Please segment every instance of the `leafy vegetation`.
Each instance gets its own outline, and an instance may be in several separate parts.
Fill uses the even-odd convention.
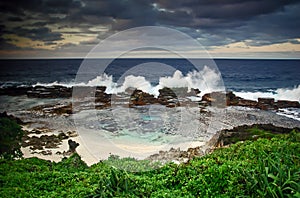
[[[130,158],[119,159],[117,156],[113,156],[106,161],[100,162],[89,167],[81,160],[77,153],[68,158],[56,163],[35,158],[16,160],[0,159],[0,197],[300,197],[300,134],[293,130],[289,135],[277,135],[272,138],[260,138],[256,141],[247,141],[234,144],[229,147],[216,150],[211,154],[191,160],[186,164],[177,165],[173,163],[167,164],[157,169],[146,172],[128,172],[115,168],[115,164],[135,167],[135,163],[142,163]]]
[[[20,144],[23,134],[23,132],[20,126],[15,121],[8,118],[0,118],[0,158],[4,158],[8,159],[19,158],[23,155],[20,149],[21,147],[21,142]]]

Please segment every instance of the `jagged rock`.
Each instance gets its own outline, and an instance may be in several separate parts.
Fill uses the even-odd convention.
[[[226,94],[222,92],[211,92],[213,93],[208,93],[203,95],[201,100],[203,103],[203,101],[207,102],[208,105],[212,105],[216,107],[221,107],[221,108],[226,106],[227,103],[226,98]]]
[[[179,88],[169,89],[171,88],[165,87],[164,88],[159,90],[158,103],[162,105],[164,105],[168,107],[173,107],[180,106],[180,104],[177,96],[175,92],[176,91],[178,95],[183,95],[179,92],[187,93],[187,89]]]
[[[259,103],[263,104],[274,105],[275,100],[273,99],[275,98],[258,98],[258,103],[261,104]]]
[[[274,137],[274,135],[279,134],[285,134],[289,133],[294,129],[290,128],[278,127],[271,124],[255,124],[251,125],[244,125],[235,127],[232,129],[225,129],[220,131],[208,142],[208,146],[218,147],[222,147],[231,144],[235,143],[239,141],[251,140],[255,140],[261,137],[270,138]],[[299,128],[293,128],[298,131],[299,131]],[[254,128],[255,130],[252,129]]]
[[[244,99],[240,99],[236,105],[238,106],[242,106],[247,107],[256,108],[258,103],[256,101]]]
[[[101,92],[102,93],[106,91],[106,86],[97,86],[96,89],[96,93],[99,92]]]
[[[4,87],[0,88],[0,95],[16,96],[26,95],[27,92],[33,88],[30,87]]]
[[[245,99],[242,98],[237,96],[232,92],[228,92],[227,94],[226,92],[226,105],[229,106],[240,106],[254,108],[258,108],[262,110],[276,110],[279,108],[291,108],[289,107],[296,108],[300,108],[300,103],[297,101],[277,100],[279,101],[275,102],[274,98],[258,98],[258,101],[256,101]],[[207,93],[202,96],[202,100],[199,104],[202,106],[213,105],[218,107],[219,106],[223,107],[222,105],[224,102],[224,94],[221,92],[214,92],[210,93]]]
[[[276,102],[276,106],[279,108],[300,108],[300,103],[297,101],[291,101],[283,100],[279,100]]]
[[[194,89],[193,87],[191,90],[192,94],[193,93],[196,95],[200,94],[201,92],[198,88]]]
[[[60,132],[57,137],[62,140],[64,139],[68,139],[69,137],[69,136],[62,132]]]
[[[36,86],[26,91],[27,97],[32,98],[68,98],[72,96],[72,88],[70,88],[62,86],[54,85],[56,86],[51,86],[47,87],[43,86]]]
[[[199,157],[204,155],[204,154],[200,147],[196,147],[194,148],[190,148],[186,151],[181,151],[180,148],[174,149],[176,148],[172,148],[168,151],[159,151],[159,153],[151,155],[146,159],[153,161],[160,161],[164,163],[169,162],[171,161],[181,163],[179,162],[184,162],[184,163],[195,157]]]
[[[159,94],[158,98],[167,98],[165,99],[177,98],[177,96],[172,89],[168,88],[169,87],[165,87],[161,89],[159,89]]]
[[[72,104],[72,103],[61,104],[60,103],[56,104],[51,104],[36,106],[29,110],[38,111],[44,114],[49,115],[53,114],[60,115],[69,115],[73,113]]]
[[[129,103],[130,108],[132,106],[139,106],[144,105],[157,103],[157,99],[154,96],[154,95],[149,94],[137,89],[135,89],[131,95],[130,100],[130,105]]]
[[[68,137],[77,137],[78,135],[76,131],[68,131],[67,133]]]
[[[277,108],[276,106],[274,106],[275,101],[274,98],[258,98],[258,100],[257,107],[262,110],[278,109]]]
[[[23,147],[27,147],[30,146],[30,149],[35,150],[37,150],[35,149],[41,150],[45,147],[46,148],[58,148],[58,147],[62,142],[61,135],[56,136],[56,135],[52,134],[54,135],[42,135],[39,137],[35,136],[29,137],[28,135],[24,135],[22,138],[22,145]]]
[[[231,92],[226,93],[226,103],[228,106],[233,105],[238,105],[239,101],[240,103],[241,98],[236,96],[233,92],[229,91]]]
[[[75,152],[77,147],[79,146],[79,142],[78,144],[77,142],[70,139],[68,141],[69,148],[69,152],[75,153],[73,152]]]
[[[43,146],[39,145],[34,145],[30,147],[28,147],[32,150],[42,150],[43,148]]]
[[[110,103],[111,101],[111,94],[109,94],[105,93],[106,89],[106,87],[104,86],[98,86],[97,88],[96,86],[95,97],[95,102],[97,103],[101,103],[99,102],[106,104]]]

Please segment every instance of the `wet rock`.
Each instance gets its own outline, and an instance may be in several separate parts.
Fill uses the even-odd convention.
[[[300,108],[300,103],[297,101],[291,101],[283,100],[279,100],[276,102],[276,106],[279,108]]]
[[[16,96],[26,95],[27,92],[33,88],[30,87],[4,87],[0,88],[0,95]]]
[[[228,102],[226,100],[226,94],[222,92],[211,92],[213,93],[208,93],[203,95],[201,100],[203,103],[203,101],[207,103],[208,105],[212,105],[213,106],[222,108],[226,106]]]
[[[42,86],[37,86],[33,87],[29,90],[26,93],[28,98],[70,98],[72,95],[72,88],[61,86],[56,85],[54,86],[48,86],[50,87]]]
[[[73,89],[73,96],[72,94],[73,99],[81,101],[84,101],[86,97],[94,97],[95,95],[95,87],[85,86],[74,86]]]
[[[270,110],[277,109],[276,105],[275,107],[274,105],[275,101],[274,98],[258,98],[258,100],[257,107],[262,110]]]
[[[250,100],[244,99],[240,99],[236,105],[239,106],[247,107],[256,108],[258,103],[257,101]]]
[[[58,103],[56,104],[52,104],[42,105],[36,106],[30,109],[32,111],[36,111],[41,113],[45,115],[65,115],[67,116],[73,113],[72,104],[73,103],[66,103],[60,104],[62,103]]]
[[[129,106],[131,107],[134,106],[139,106],[151,104],[157,103],[157,99],[154,96],[154,95],[149,94],[137,89],[135,89],[131,95],[130,100]]]
[[[274,105],[275,100],[273,99],[275,98],[258,98],[258,103],[261,104],[267,104],[271,106]]]
[[[272,98],[258,98],[258,101],[244,99],[235,95],[233,92],[229,92],[227,93],[226,94],[226,105],[229,106],[240,106],[253,108],[257,108],[263,110],[276,110],[279,108],[300,108],[300,103],[297,101],[278,100],[277,102]],[[207,93],[202,96],[202,99],[199,105],[204,106],[210,106],[212,105],[218,107],[224,107],[225,95],[224,93],[220,92],[213,92],[211,93]]]
[[[95,97],[95,102],[98,103],[102,103],[107,104],[111,102],[111,94],[109,94],[105,93],[106,89],[106,87],[104,86],[98,86],[97,88],[96,86]]]
[[[102,93],[106,91],[106,86],[97,86],[96,89],[96,93],[99,92],[101,92]]]
[[[180,106],[180,104],[177,95],[183,95],[183,92],[186,96],[187,90],[187,89],[176,88],[172,89],[168,88],[169,87],[164,87],[164,88],[159,90],[158,103],[162,105],[164,105],[168,107],[173,107]]]
[[[167,87],[163,87],[165,88],[159,89],[159,94],[158,98],[165,99],[172,99],[177,98],[177,96],[173,90]]]
[[[238,105],[240,101],[242,98],[238,97],[232,92],[228,92],[227,94],[226,92],[226,102],[227,106],[234,105]]]
[[[65,114],[69,115],[73,113],[72,109],[72,105],[70,102],[69,104],[65,104],[57,106],[56,106],[51,110],[51,114],[52,113],[60,115]]]
[[[196,95],[200,94],[201,92],[198,88],[194,89],[193,87],[191,90],[192,94],[193,93]]]

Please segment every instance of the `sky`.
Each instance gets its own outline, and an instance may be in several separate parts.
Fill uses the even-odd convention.
[[[22,0],[6,0],[0,2],[1,17],[0,22],[0,58],[84,58],[98,44],[110,36],[131,28],[146,26],[157,26],[175,29],[188,35],[204,46],[210,56],[217,58],[300,58],[300,0],[294,0]],[[162,51],[150,52],[146,53],[142,50],[128,55],[135,57],[153,56],[164,57],[170,56]],[[123,45],[140,41],[136,38],[121,42]],[[167,34],[160,39],[169,39]],[[190,50],[183,45],[182,50]],[[196,58],[198,53],[194,51]],[[117,46],[120,43],[113,43]]]

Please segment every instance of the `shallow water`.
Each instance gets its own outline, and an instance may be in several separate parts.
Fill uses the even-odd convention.
[[[168,150],[172,147],[176,148],[180,147],[183,150],[192,147],[203,145],[207,142],[220,130],[246,124],[249,125],[257,123],[266,124],[271,123],[277,126],[288,127],[300,127],[300,121],[279,115],[282,112],[263,111],[256,109],[241,107],[228,107],[224,108],[206,107],[207,113],[200,113],[199,107],[183,107],[167,108],[161,105],[149,105],[130,108],[116,105],[112,107],[99,110],[84,110],[68,116],[64,115],[51,115],[40,112],[30,111],[28,109],[36,105],[41,105],[67,102],[70,100],[46,99],[32,99],[24,96],[18,97],[0,96],[1,102],[0,111],[6,111],[10,114],[20,117],[23,121],[32,122],[28,125],[32,128],[48,128],[54,131],[71,131],[76,130],[80,136],[82,144],[96,160],[102,159],[107,157],[111,154],[116,154],[125,157],[129,156],[137,158],[144,158],[161,150]]]

